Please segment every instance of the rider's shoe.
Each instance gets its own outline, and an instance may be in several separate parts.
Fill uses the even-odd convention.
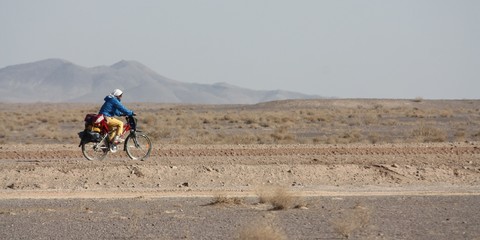
[[[118,144],[124,142],[124,139],[120,138],[119,136],[115,136],[114,141],[113,139],[113,143]]]

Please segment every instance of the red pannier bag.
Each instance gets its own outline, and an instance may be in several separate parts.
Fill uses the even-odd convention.
[[[104,114],[87,114],[85,117],[84,122],[85,120],[85,129],[91,131],[99,132],[102,130],[100,129],[102,121],[106,120],[105,119],[103,115]]]

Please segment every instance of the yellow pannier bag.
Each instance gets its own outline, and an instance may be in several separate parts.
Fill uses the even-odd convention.
[[[87,130],[97,132],[101,132],[101,129],[99,127],[89,124],[87,125],[86,123],[85,128]]]

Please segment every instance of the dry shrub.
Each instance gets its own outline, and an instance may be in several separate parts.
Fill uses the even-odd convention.
[[[417,109],[413,109],[415,110],[411,110],[410,112],[406,113],[406,117],[413,118],[426,118],[426,113]]]
[[[464,141],[466,136],[465,130],[463,129],[458,129],[454,134],[455,140],[458,141]]]
[[[449,118],[453,116],[453,114],[451,110],[442,110],[441,112],[440,110],[439,116],[445,118]]]
[[[312,143],[316,144],[327,143],[327,138],[326,136],[323,136],[319,137],[315,137],[312,139]]]
[[[374,113],[370,113],[362,116],[361,119],[363,120],[363,124],[365,125],[369,125],[378,124],[379,122],[379,118],[380,118],[378,114]]]
[[[257,120],[253,117],[249,117],[245,119],[244,118],[244,123],[248,125],[255,124],[253,123],[257,123]]]
[[[274,226],[273,222],[266,219],[262,219],[264,220],[259,220],[253,221],[248,225],[241,230],[239,234],[239,239],[242,240],[286,240],[287,238],[284,232]]]
[[[135,168],[134,166],[131,170],[131,174],[133,174],[137,176],[138,177],[144,177],[145,175],[139,168],[135,166]]]
[[[224,115],[222,120],[226,121],[230,123],[238,123],[238,116],[236,114],[228,113]]]
[[[411,101],[416,102],[418,103],[423,101],[423,98],[421,97],[417,97]]]
[[[473,134],[472,133],[472,138],[476,140],[480,140],[480,131],[477,132]]]
[[[172,134],[172,128],[162,127],[156,127],[158,128],[150,129],[149,133],[149,137],[150,136],[155,139],[162,138],[170,138]]]
[[[259,203],[264,203],[271,204],[272,206],[272,210],[281,210],[290,208],[294,205],[295,199],[293,195],[284,188],[282,187],[277,187],[272,189],[272,188],[266,189],[268,188],[262,188],[257,190],[257,194],[259,198]]]
[[[211,203],[208,204],[211,205],[240,205],[244,203],[243,199],[235,197],[229,197],[223,194],[218,194],[216,195],[215,195]]]
[[[358,204],[358,205],[344,212],[341,217],[333,220],[332,224],[336,232],[340,234],[345,238],[349,238],[354,231],[361,230],[367,227],[370,221],[370,213],[369,209]]]
[[[369,133],[368,139],[370,143],[374,144],[378,142],[379,142],[380,138],[380,135],[377,133],[371,133],[370,135]]]
[[[146,115],[142,116],[141,121],[142,123],[140,124],[147,126],[155,126],[156,122],[156,121],[158,117],[151,114],[144,114]]]
[[[256,143],[259,144],[269,144],[274,143],[275,140],[274,139],[271,135],[272,134],[268,134],[264,133],[262,134],[258,134],[257,136]]]
[[[341,144],[353,143],[360,142],[362,137],[362,136],[359,130],[357,129],[353,129],[355,130],[347,131],[346,131],[340,134],[336,134],[328,137],[327,139],[327,143],[332,144],[340,143]]]
[[[424,125],[420,125],[420,126],[412,131],[412,136],[417,139],[424,142],[442,142],[446,141],[447,137],[447,136],[446,132],[440,129],[433,127]]]
[[[237,134],[224,139],[225,140],[229,140],[224,143],[233,144],[247,144],[256,143],[260,136],[256,136],[255,134],[248,132],[241,134]]]
[[[283,126],[281,127],[276,129],[271,135],[275,142],[294,142],[292,141],[296,138],[289,132],[288,127]]]
[[[0,126],[0,139],[3,138],[7,137],[7,131],[5,126],[1,125]],[[1,122],[1,118],[0,120]]]
[[[34,132],[34,136],[40,138],[42,138],[53,139],[55,135],[55,128],[50,127],[47,125],[40,125]]]

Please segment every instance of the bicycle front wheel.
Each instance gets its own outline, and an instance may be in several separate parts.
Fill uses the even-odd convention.
[[[152,148],[151,141],[147,135],[141,134],[136,133],[134,134],[130,134],[125,141],[125,150],[127,154],[131,159],[136,160],[145,160],[150,154]]]

